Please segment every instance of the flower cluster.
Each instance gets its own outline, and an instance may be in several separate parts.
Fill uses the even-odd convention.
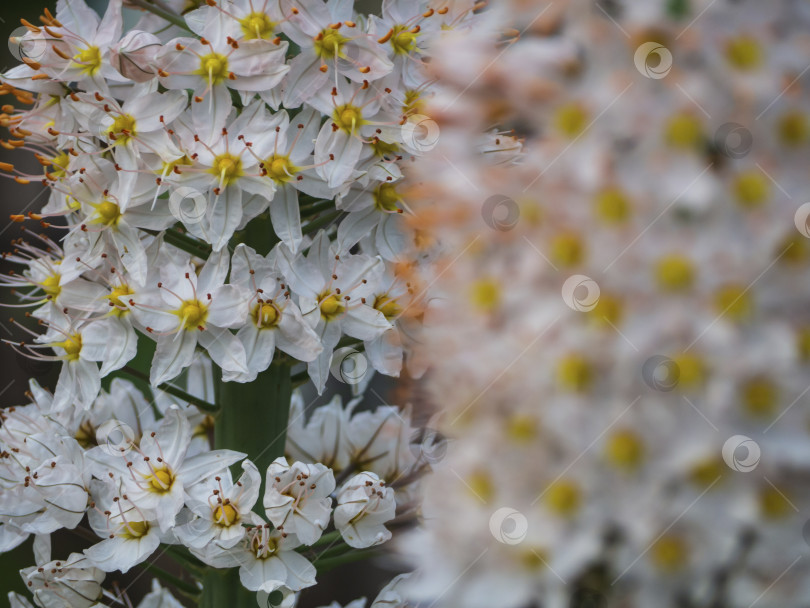
[[[14,98],[0,109],[0,123],[11,135],[1,146],[32,157],[42,169],[30,170],[26,161],[0,164],[2,175],[21,184],[43,184],[46,203],[11,216],[24,233],[3,260],[14,267],[0,278],[26,314],[13,323],[32,338],[5,342],[23,356],[58,363],[61,370],[53,391],[31,382],[31,404],[2,410],[0,435],[0,551],[10,550],[34,534],[37,566],[21,572],[38,606],[92,606],[104,598],[132,606],[130,599],[101,590],[105,572],[128,571],[160,551],[179,560],[197,580],[214,568],[238,568],[241,584],[251,591],[289,596],[315,583],[316,569],[343,559],[348,550],[373,547],[391,539],[390,525],[411,523],[418,509],[416,482],[430,463],[410,421],[410,410],[391,406],[359,412],[359,397],[344,409],[339,398],[312,412],[292,388],[310,382],[320,396],[331,375],[361,396],[375,371],[396,378],[404,366],[415,377],[424,373],[424,362],[415,352],[428,298],[417,268],[428,260],[405,217],[412,213],[403,189],[405,167],[436,144],[435,122],[420,114],[433,85],[424,68],[430,48],[450,31],[469,31],[480,7],[471,1],[384,0],[379,15],[358,14],[351,0],[208,0],[190,7],[182,0],[110,0],[102,16],[81,0],[58,0],[55,12],[46,10],[36,25],[26,21],[9,43],[22,64],[0,75],[0,94]],[[65,561],[51,563],[49,534],[74,528],[96,541]],[[260,429],[258,443],[244,445],[221,429],[254,424],[244,408],[265,420],[272,410],[278,425]],[[373,605],[400,604],[397,578]],[[199,583],[169,578],[170,583],[194,599],[201,594]],[[177,603],[157,587],[140,606]],[[223,595],[239,593],[223,579],[210,584]]]
[[[443,129],[439,145],[413,167],[415,227],[445,245],[444,267],[434,286],[442,306],[426,340],[432,372],[426,385],[443,411],[444,431],[451,436],[447,458],[425,487],[425,528],[403,545],[425,572],[413,593],[436,606],[695,607],[805,606],[808,601],[808,408],[810,235],[806,163],[810,134],[806,71],[808,11],[790,2],[623,2],[539,4],[514,0],[487,11],[487,28],[441,39],[429,68],[440,83],[427,109]]]
[[[251,591],[292,593],[314,584],[320,555],[329,549],[331,558],[349,549],[374,547],[389,540],[395,517],[406,523],[417,505],[415,480],[428,465],[407,412],[390,405],[352,414],[356,401],[344,408],[339,397],[313,411],[306,423],[301,395],[295,394],[286,457],[279,457],[262,473],[242,452],[210,449],[207,432],[212,420],[192,405],[177,403],[163,392],[151,402],[129,381],[114,379],[109,392],[103,391],[89,408],[56,409],[54,397],[31,380],[31,404],[4,410],[0,435],[2,489],[0,493],[1,551],[12,549],[34,534],[38,566],[21,571],[38,605],[49,606],[44,596],[54,594],[71,606],[91,606],[102,597],[105,572],[128,571],[157,553],[188,549],[187,559],[216,568],[238,567],[241,583]],[[83,551],[49,569],[50,533],[80,527],[85,519],[98,539]],[[240,464],[242,473],[235,479],[229,467]],[[70,592],[88,603],[69,597]]]

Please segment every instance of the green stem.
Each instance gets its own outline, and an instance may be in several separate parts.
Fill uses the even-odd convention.
[[[344,213],[341,211],[336,211],[331,213],[326,214],[311,221],[302,228],[302,234],[309,234],[329,225],[339,218]]]
[[[149,562],[143,562],[140,566],[178,589],[187,593],[194,595],[199,595],[200,591],[197,587],[164,570],[153,563]]]
[[[379,554],[379,551],[375,548],[367,549],[359,550],[343,555],[336,557],[319,560],[316,561],[315,564],[319,573],[325,572],[345,564],[369,558]]]
[[[193,34],[193,31],[188,26],[185,21],[181,16],[157,6],[146,0],[130,0],[130,4],[136,6],[154,14],[171,23]]]
[[[174,386],[165,383],[158,386],[157,388],[162,391],[198,407],[198,409],[208,412],[215,413],[219,411],[219,407],[198,398]],[[148,375],[129,366],[124,366],[119,372],[137,379],[149,382]]]
[[[331,545],[331,543],[341,538],[340,532],[336,530],[328,533],[323,534],[311,547],[312,548],[318,547],[324,545]]]
[[[223,405],[214,430],[215,447],[236,450],[247,453],[249,459],[254,462],[263,476],[270,463],[276,458],[284,454],[291,396],[291,361],[285,356],[277,356],[268,369],[257,376],[256,380],[250,383],[219,382],[217,402]],[[211,570],[204,578],[201,608],[253,608],[256,604],[256,595],[242,588],[236,567],[226,571]],[[260,501],[255,508],[259,513],[262,509]]]
[[[302,218],[311,216],[321,212],[328,209],[334,208],[334,201],[330,200],[324,200],[308,205],[300,207],[300,211]]]

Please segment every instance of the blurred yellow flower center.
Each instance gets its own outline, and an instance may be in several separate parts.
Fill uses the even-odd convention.
[[[403,114],[408,115],[419,112],[424,106],[424,99],[421,91],[412,89],[408,89],[405,93],[403,107]]]
[[[315,37],[314,44],[314,49],[317,55],[324,59],[334,59],[341,56],[343,47],[349,39],[341,34],[336,29],[328,28],[323,30]]]
[[[224,527],[228,527],[234,524],[239,517],[238,511],[231,504],[227,503],[217,507],[214,511],[214,520],[217,525]]]
[[[200,57],[200,65],[197,74],[206,78],[210,84],[215,85],[220,83],[229,77],[229,70],[227,57],[218,53],[210,53]]]
[[[687,565],[689,558],[689,552],[688,547],[684,540],[672,534],[665,534],[654,543],[650,551],[650,555],[653,563],[660,571],[667,573],[673,573],[678,571]]]
[[[598,300],[593,309],[588,312],[591,318],[599,325],[606,327],[613,328],[622,322],[623,310],[623,305],[619,298],[607,293],[602,292]]]
[[[526,443],[530,442],[536,438],[538,434],[538,422],[533,415],[516,413],[509,417],[506,430],[509,437],[516,443]]]
[[[677,367],[679,373],[678,380],[678,386],[682,388],[694,388],[703,384],[707,374],[705,363],[700,356],[689,353],[682,353],[671,358]]]
[[[55,344],[65,351],[65,358],[70,361],[74,361],[79,359],[80,353],[82,346],[81,334],[74,334],[62,341]]]
[[[725,474],[728,469],[722,459],[717,458],[713,458],[699,462],[692,467],[689,474],[689,478],[691,482],[702,489],[710,488],[715,483]]]
[[[559,384],[565,389],[575,392],[584,392],[589,389],[593,381],[594,372],[591,364],[584,356],[573,353],[562,358],[559,362],[557,368],[557,376]]]
[[[492,480],[488,472],[481,470],[474,471],[467,479],[466,484],[471,494],[487,503],[491,501],[494,495],[494,489]]]
[[[630,217],[631,211],[631,206],[629,200],[622,190],[615,188],[609,188],[597,194],[595,201],[595,213],[600,219],[609,224],[615,224],[624,222]]]
[[[733,321],[742,321],[748,318],[751,314],[753,307],[750,295],[745,286],[735,284],[731,284],[720,287],[714,294],[714,301],[716,312]]]
[[[740,395],[743,407],[746,413],[755,418],[771,418],[778,412],[780,392],[778,386],[769,378],[760,376],[750,379],[743,383]]]
[[[276,326],[280,320],[280,316],[278,311],[274,305],[270,303],[262,303],[255,306],[252,312],[253,319],[256,326],[262,329],[268,329]]]
[[[321,316],[328,321],[334,319],[344,312],[345,308],[345,305],[336,294],[323,294],[319,299],[319,305]]]
[[[640,466],[643,460],[645,450],[643,442],[640,436],[635,432],[629,429],[615,432],[608,439],[606,446],[606,456],[608,461],[617,468],[625,470],[635,470]]]
[[[198,300],[190,300],[184,302],[175,313],[180,317],[186,330],[195,330],[204,325],[208,312],[207,306]]]
[[[659,259],[655,266],[655,275],[656,281],[662,290],[670,292],[684,291],[690,288],[693,284],[695,276],[695,271],[694,266],[689,258],[679,254],[670,254]]]
[[[807,327],[802,327],[797,330],[796,339],[796,347],[798,356],[801,362],[806,363],[810,362],[810,327],[806,326]]]
[[[741,174],[736,177],[732,185],[732,189],[737,201],[741,207],[748,209],[758,207],[767,201],[769,193],[769,187],[764,175],[757,171],[750,171]]]
[[[171,489],[174,479],[174,477],[168,469],[164,468],[162,469],[155,470],[153,474],[146,479],[149,483],[148,489],[153,492],[160,493],[166,493]]]
[[[83,74],[91,76],[95,75],[99,70],[101,66],[102,60],[101,50],[95,46],[90,46],[87,48],[82,50],[73,57],[75,67],[79,67]]]
[[[221,185],[225,186],[233,182],[243,175],[242,163],[240,158],[229,153],[219,155],[215,158],[212,166],[209,172],[214,175],[220,178]]]
[[[470,300],[472,305],[479,310],[485,312],[492,312],[498,307],[501,301],[501,288],[499,282],[492,278],[483,278],[477,280],[471,285],[470,292]]]
[[[778,121],[777,128],[778,135],[782,143],[789,146],[797,146],[806,142],[810,136],[810,123],[804,113],[797,111],[789,111],[780,117]]]
[[[239,21],[245,40],[260,39],[265,39],[270,38],[273,34],[277,24],[271,20],[267,14],[260,12],[252,12]]]
[[[336,107],[333,113],[333,122],[342,130],[350,134],[355,134],[360,127],[365,124],[363,117],[361,108],[348,104]]]
[[[65,171],[69,165],[70,157],[67,152],[63,152],[58,155],[51,158],[50,161],[52,169],[51,175],[55,177],[61,177],[65,175]]]
[[[569,138],[573,138],[581,134],[587,126],[588,115],[583,107],[576,103],[572,103],[558,108],[554,117],[554,123],[558,131]]]
[[[726,57],[731,65],[741,70],[750,70],[759,66],[762,60],[762,50],[760,44],[755,38],[746,35],[742,35],[728,41],[726,48]]]
[[[703,138],[703,131],[701,123],[693,114],[677,114],[669,119],[666,125],[665,132],[665,137],[667,141],[671,146],[684,149],[689,148],[693,148],[699,145]]]
[[[578,234],[571,232],[566,232],[556,235],[552,240],[551,245],[551,256],[557,265],[565,267],[570,267],[575,266],[583,262],[585,255],[585,246],[581,238]]]
[[[760,490],[759,497],[759,504],[761,513],[765,518],[773,520],[782,519],[791,514],[793,511],[790,501],[783,490],[769,486]]]
[[[545,504],[550,510],[558,515],[568,517],[575,515],[580,508],[582,496],[580,488],[574,482],[563,479],[560,479],[552,483],[545,491],[543,496]]]

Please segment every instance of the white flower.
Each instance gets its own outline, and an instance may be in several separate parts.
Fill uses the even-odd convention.
[[[334,515],[335,525],[340,532],[346,543],[355,548],[362,548],[374,546],[391,539],[391,532],[383,525],[395,517],[396,509],[394,490],[386,485],[375,473],[363,472],[347,480],[339,491]]]
[[[315,409],[306,422],[303,400],[299,392],[295,392],[292,397],[290,417],[290,422],[288,426],[286,452],[292,459],[315,463],[322,463],[336,471],[340,472],[348,466],[350,461],[349,446],[346,440],[345,429],[349,422],[351,411],[357,400],[343,408],[341,394],[336,394],[328,403]]]
[[[88,608],[95,605],[102,597],[102,584],[106,574],[91,564],[82,554],[73,553],[65,560],[56,560],[49,563],[22,569],[20,573],[27,588],[33,595],[36,604],[43,608],[53,608],[67,606],[74,608]]]
[[[258,498],[261,482],[261,476],[252,461],[246,460],[242,463],[243,474],[234,484],[229,470],[196,484],[187,491],[189,497],[186,501],[186,505],[197,517],[189,522],[174,529],[175,536],[189,548],[201,549],[215,540],[220,547],[231,547],[241,541],[247,531],[243,525],[247,523],[256,525],[262,523],[251,510]]]
[[[317,541],[328,524],[331,513],[332,500],[330,496],[336,487],[332,470],[321,464],[306,464],[298,461],[290,465],[284,457],[279,457],[267,468],[267,482],[263,502],[266,516],[277,529],[286,533],[294,533],[303,544],[310,545]]]
[[[226,468],[245,457],[245,454],[229,450],[217,450],[186,457],[192,434],[190,425],[182,410],[175,406],[168,410],[156,430],[143,437],[137,447],[131,450],[121,449],[119,454],[101,446],[91,449],[88,453],[94,474],[101,479],[107,479],[111,474],[123,483],[123,491],[136,507],[153,513],[163,532],[174,526],[176,516],[184,504],[185,491],[200,482],[202,473],[209,476]]]

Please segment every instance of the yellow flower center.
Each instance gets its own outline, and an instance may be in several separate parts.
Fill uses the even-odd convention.
[[[354,135],[362,125],[366,124],[362,114],[362,109],[350,104],[346,104],[336,108],[333,113],[333,122],[342,130],[347,133]]]
[[[691,469],[689,474],[689,478],[692,483],[702,489],[707,489],[726,473],[728,469],[723,460],[718,458],[713,458],[695,464]]]
[[[269,303],[260,303],[255,306],[252,312],[254,323],[259,329],[267,329],[275,327],[280,320],[280,316],[279,312],[273,304]]]
[[[113,288],[107,297],[112,305],[111,308],[111,314],[120,317],[125,315],[130,312],[122,298],[126,299],[126,297],[134,293],[127,284],[123,284]]]
[[[501,288],[499,283],[493,278],[482,278],[477,280],[471,285],[470,292],[470,303],[477,309],[483,312],[491,312],[495,310],[500,303],[501,297]]]
[[[69,164],[70,158],[67,152],[63,152],[58,155],[50,159],[52,170],[51,175],[55,177],[63,177]]]
[[[272,37],[277,24],[271,20],[267,14],[260,12],[253,12],[248,15],[239,21],[245,40],[260,39],[267,39]]]
[[[773,520],[782,519],[789,515],[793,510],[789,500],[785,494],[785,492],[774,487],[768,486],[759,491],[759,500],[760,510],[764,518]]]
[[[469,491],[475,496],[487,503],[491,501],[494,496],[494,487],[491,477],[487,471],[481,470],[474,471],[467,479],[466,484]]]
[[[689,557],[689,552],[688,547],[685,541],[679,537],[671,534],[666,534],[655,542],[650,551],[650,555],[653,563],[660,571],[667,573],[673,573],[679,571],[688,563]]]
[[[165,161],[162,163],[161,170],[156,173],[163,175],[167,175],[173,171],[175,167],[192,166],[193,162],[188,158],[189,157],[185,155],[178,159],[168,162]]]
[[[422,92],[418,90],[408,89],[405,93],[403,107],[403,114],[408,115],[415,113],[420,113],[424,106],[424,102]]]
[[[95,75],[100,69],[102,61],[101,50],[97,47],[91,46],[82,50],[73,57],[74,66],[80,67],[82,73],[91,76]]]
[[[207,306],[198,300],[185,301],[175,313],[182,319],[184,328],[189,331],[198,329],[200,327],[204,326],[208,311]]]
[[[644,455],[645,450],[642,440],[638,434],[631,430],[620,430],[611,435],[607,442],[605,451],[608,462],[617,468],[625,470],[635,470],[641,465]]]
[[[402,312],[402,308],[395,299],[390,298],[388,295],[378,295],[375,299],[374,305],[373,307],[384,315],[386,319],[390,320],[395,318]]]
[[[227,503],[217,507],[214,511],[214,520],[216,524],[222,527],[228,527],[234,524],[239,517],[238,511],[229,503]]]
[[[735,179],[732,185],[733,192],[739,205],[746,209],[758,207],[767,201],[769,192],[769,188],[765,176],[757,171],[749,171],[738,175]]]
[[[121,215],[120,209],[118,205],[109,201],[104,201],[96,206],[94,206],[99,217],[98,222],[108,226],[113,226],[117,225],[120,219]]]
[[[671,358],[677,367],[679,373],[678,378],[678,386],[682,388],[695,388],[703,384],[706,378],[707,372],[704,361],[699,356],[688,353],[683,353]]]
[[[140,538],[146,535],[150,528],[148,522],[141,521],[139,522],[134,522],[130,521],[125,524],[125,526],[120,536],[129,539],[135,539]]]
[[[560,479],[551,484],[546,490],[544,494],[544,501],[548,509],[560,516],[569,517],[575,515],[581,504],[582,494],[578,485],[571,481]]]
[[[344,312],[345,306],[336,294],[329,294],[327,295],[322,295],[319,299],[320,304],[319,305],[321,316],[328,321],[334,319]]]
[[[557,376],[559,384],[565,389],[575,392],[585,392],[592,385],[594,372],[591,363],[581,355],[573,353],[564,357],[559,361],[557,369]]]
[[[613,329],[621,322],[623,314],[623,306],[621,300],[617,297],[602,291],[594,308],[587,313],[596,324],[604,327]]]
[[[746,35],[742,35],[728,41],[726,48],[726,57],[730,64],[740,70],[750,70],[758,67],[762,60],[762,50],[758,41],[753,37]]]
[[[782,143],[789,146],[797,146],[806,142],[810,136],[810,124],[805,114],[798,111],[789,111],[780,117],[778,121],[777,128],[778,135]]]
[[[343,47],[349,39],[341,34],[336,29],[328,28],[321,31],[314,39],[314,49],[317,55],[324,59],[334,59],[341,56]]]
[[[584,108],[575,102],[561,107],[555,112],[554,123],[558,131],[569,138],[573,138],[581,134],[587,126],[588,115]]]
[[[779,400],[780,394],[778,386],[771,380],[766,377],[755,377],[746,381],[741,388],[741,399],[743,407],[746,413],[755,418],[772,418],[777,412],[779,408]]]
[[[506,431],[509,438],[516,443],[528,443],[534,440],[538,434],[538,423],[535,417],[529,414],[516,413],[510,416],[507,422],[507,426]]]
[[[714,301],[716,312],[733,321],[742,321],[748,318],[751,314],[753,307],[753,303],[745,286],[732,284],[724,286],[717,290],[714,296]]]
[[[148,489],[153,492],[160,493],[167,493],[171,489],[174,479],[174,477],[168,469],[165,468],[157,470],[150,476],[147,479],[149,483]]]
[[[218,53],[210,53],[200,57],[200,65],[197,74],[207,78],[210,84],[215,85],[220,83],[229,77],[228,61],[227,57]]]
[[[402,55],[407,55],[416,49],[416,41],[418,34],[411,31],[407,25],[396,25],[393,29],[393,33],[390,39],[390,43],[395,53]]]
[[[670,118],[666,125],[665,132],[665,138],[670,145],[677,148],[688,149],[697,147],[701,142],[703,138],[703,128],[701,122],[693,114],[677,114]]]
[[[551,257],[559,266],[566,267],[571,267],[582,263],[585,257],[585,246],[580,236],[573,232],[566,232],[556,235],[552,240],[551,245]]]
[[[300,169],[292,164],[288,156],[283,156],[275,154],[263,162],[264,168],[270,178],[279,183],[285,183],[291,180]]]
[[[630,217],[631,211],[630,201],[623,191],[617,188],[608,188],[597,195],[594,206],[596,215],[606,223],[611,224],[616,224],[624,222]]]
[[[46,295],[52,298],[56,298],[60,294],[61,290],[60,284],[61,274],[55,273],[47,277],[40,284],[42,289]]]
[[[396,212],[398,208],[397,203],[401,201],[402,197],[398,193],[394,184],[383,182],[376,189],[373,194],[374,202],[377,210],[389,212]]]
[[[796,348],[799,359],[802,363],[806,363],[810,362],[810,327],[805,327],[797,328],[796,341]]]
[[[670,254],[659,259],[655,266],[655,277],[658,284],[662,290],[670,292],[684,291],[690,288],[694,281],[695,270],[691,261],[686,257],[679,254]]]
[[[212,167],[208,172],[220,178],[221,185],[225,186],[236,180],[243,175],[242,163],[240,157],[228,153],[219,155],[215,158]]]
[[[108,129],[107,134],[114,140],[115,144],[120,144],[127,143],[130,139],[136,135],[136,121],[134,117],[125,114],[116,117],[113,123]]]
[[[55,344],[65,351],[65,358],[69,361],[74,361],[79,359],[82,346],[81,334],[75,334],[62,341]]]
[[[383,141],[378,138],[372,140],[371,146],[376,156],[381,157],[389,157],[397,155],[399,151],[399,146],[394,143],[388,143]]]

